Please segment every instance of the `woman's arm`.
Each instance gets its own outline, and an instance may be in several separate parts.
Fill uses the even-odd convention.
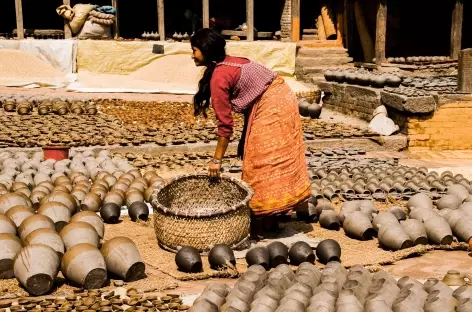
[[[209,168],[209,176],[215,178],[219,176],[221,168],[221,162],[224,156],[230,141],[230,139],[226,137],[220,136],[218,138],[217,145],[213,159],[220,163],[216,163],[212,161],[211,162]]]

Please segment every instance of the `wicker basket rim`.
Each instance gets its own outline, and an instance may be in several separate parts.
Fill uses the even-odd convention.
[[[247,183],[243,181],[230,176],[222,175],[221,174],[220,179],[228,181],[236,184],[247,192],[246,197],[236,205],[231,206],[216,212],[202,213],[197,212],[195,213],[180,213],[176,211],[170,209],[161,204],[157,199],[157,194],[161,191],[166,187],[182,179],[194,177],[208,177],[208,173],[192,173],[190,174],[186,174],[178,175],[167,181],[163,184],[159,186],[153,191],[152,195],[152,199],[151,203],[154,209],[163,212],[161,213],[182,217],[187,217],[200,218],[216,216],[220,215],[225,214],[231,211],[235,211],[242,208],[247,207],[254,193],[251,187]]]

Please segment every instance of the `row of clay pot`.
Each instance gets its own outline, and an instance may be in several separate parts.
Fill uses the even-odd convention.
[[[64,115],[70,112],[74,114],[84,114],[93,115],[97,114],[97,109],[96,105],[92,102],[87,103],[80,101],[76,101],[70,104],[66,101],[56,100],[51,101],[49,100],[44,100],[37,104],[37,110],[39,115],[46,115],[52,113],[59,115]],[[33,112],[35,107],[32,102],[28,101],[17,101],[8,99],[3,102],[3,107],[6,112],[12,112],[16,111],[20,115],[27,115]]]
[[[315,103],[311,103],[309,102],[305,99],[300,99],[298,104],[299,110],[300,115],[304,117],[309,117],[313,119],[318,119],[322,111],[322,105]]]
[[[360,265],[354,265],[347,271],[339,262],[330,262],[320,271],[310,263],[304,263],[294,272],[286,265],[282,264],[270,273],[266,272],[263,267],[256,265],[249,267],[248,271],[241,276],[233,288],[223,284],[210,284],[196,300],[189,311],[210,311],[271,312],[280,311],[303,312],[335,311],[348,312],[398,312],[423,311],[427,312],[450,311],[469,311],[472,306],[472,286],[464,286],[465,281],[455,278],[459,282],[451,284],[459,286],[455,291],[443,282],[436,279],[429,279],[423,284],[409,277],[403,277],[398,281],[384,270],[373,274]],[[460,273],[451,270],[451,274],[460,275]]]
[[[179,270],[183,272],[190,273],[198,273],[203,270],[203,266],[202,259],[197,249],[193,247],[189,246],[185,246],[179,249],[175,257],[175,262]],[[222,270],[228,268],[233,268],[236,264],[236,260],[232,249],[228,245],[224,244],[218,244],[212,247],[208,255],[208,260],[211,268],[215,270]]]

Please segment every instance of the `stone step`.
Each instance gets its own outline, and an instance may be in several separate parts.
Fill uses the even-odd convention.
[[[313,48],[301,47],[297,52],[297,56],[315,57],[334,56],[344,56],[348,57],[347,50],[348,49],[342,48]]]
[[[317,40],[319,39],[318,35],[304,35],[306,34],[302,35],[302,40]]]
[[[343,46],[342,42],[335,40],[314,40],[310,41],[300,41],[297,45],[303,47],[320,48],[343,48]]]
[[[310,35],[314,35],[318,34],[318,30],[316,29],[303,29],[303,34]]]
[[[349,63],[353,61],[352,57],[341,56],[339,57],[297,57],[296,60],[296,66],[301,67],[312,67],[334,65],[343,65]]]

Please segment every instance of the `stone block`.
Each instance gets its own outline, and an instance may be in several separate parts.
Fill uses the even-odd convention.
[[[381,91],[381,102],[386,105],[390,106],[402,112],[406,112],[414,114],[420,114],[431,113],[435,111],[437,106],[435,101],[432,96],[413,97],[407,97],[402,95],[394,94],[387,92]]]

